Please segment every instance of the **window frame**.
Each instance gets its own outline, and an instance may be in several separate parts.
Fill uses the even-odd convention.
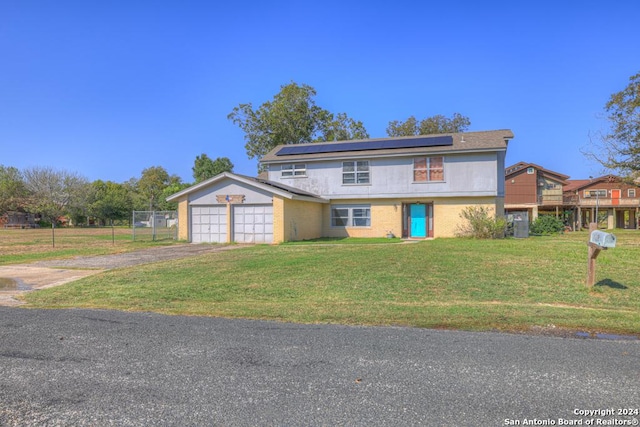
[[[330,210],[330,223],[332,228],[371,228],[371,205],[365,204],[358,204],[356,205],[331,205]],[[337,211],[346,211],[346,216],[342,215],[338,216],[334,215]],[[340,220],[340,223],[336,223],[336,220]]]
[[[306,163],[290,163],[281,165],[281,178],[291,178],[306,177],[307,166]]]
[[[628,188],[627,197],[630,198],[636,198],[636,195],[637,193],[635,188]]]
[[[444,156],[426,156],[422,157],[413,157],[413,183],[436,183],[445,182],[445,160]],[[441,166],[437,167],[432,166],[432,159],[439,159]],[[432,179],[432,174],[436,173],[441,172],[442,179]],[[417,173],[423,173],[425,178],[424,180],[416,179]],[[424,167],[416,167],[416,161],[424,161]]]
[[[583,197],[586,198],[596,198],[596,196],[599,198],[606,198],[608,195],[608,191],[605,189],[585,189],[583,193]]]
[[[369,160],[351,160],[347,161],[342,161],[342,185],[371,185],[371,169]],[[353,175],[353,182],[346,182],[345,178],[348,175]],[[366,181],[360,181],[361,177],[366,177]],[[352,170],[347,170],[348,166],[352,168]]]

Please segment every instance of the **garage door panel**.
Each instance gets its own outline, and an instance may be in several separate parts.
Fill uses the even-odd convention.
[[[234,241],[241,243],[271,243],[273,240],[273,207],[270,205],[240,205],[234,207],[234,223],[233,227],[234,233]]]
[[[190,209],[192,214],[191,241],[195,243],[223,243],[227,241],[226,225],[227,221],[226,216],[226,206],[194,206]]]

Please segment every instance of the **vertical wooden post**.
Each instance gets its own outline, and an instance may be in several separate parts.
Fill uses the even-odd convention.
[[[600,252],[601,248],[594,244],[588,242],[588,265],[587,286],[591,287],[595,284],[596,268],[596,259]],[[589,239],[592,232],[597,229],[597,223],[591,222],[589,225]]]

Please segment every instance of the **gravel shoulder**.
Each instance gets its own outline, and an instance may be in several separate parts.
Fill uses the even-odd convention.
[[[15,298],[18,295],[40,289],[57,286],[108,270],[170,260],[196,256],[207,253],[223,251],[242,247],[242,245],[235,245],[227,246],[200,244],[182,244],[148,249],[120,254],[88,257],[78,257],[70,259],[41,261],[28,264],[19,264],[0,266],[0,306],[19,306],[23,302]]]

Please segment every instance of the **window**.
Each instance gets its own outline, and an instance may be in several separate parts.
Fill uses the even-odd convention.
[[[344,161],[343,164],[343,184],[370,184],[369,161]]]
[[[535,169],[533,167],[529,167],[528,169],[527,167],[527,174],[533,174],[535,173]]]
[[[443,157],[437,157],[415,158],[414,161],[414,182],[421,182],[444,181],[444,166]]]
[[[286,164],[281,166],[281,175],[283,178],[290,177],[306,176],[306,164]]]
[[[607,190],[584,190],[584,197],[586,198],[607,197]]]
[[[352,206],[332,206],[331,211],[331,223],[332,227],[369,227],[371,224],[371,212],[370,205],[354,205]]]
[[[631,198],[635,198],[636,196],[636,190],[634,189],[628,189],[628,197]]]

